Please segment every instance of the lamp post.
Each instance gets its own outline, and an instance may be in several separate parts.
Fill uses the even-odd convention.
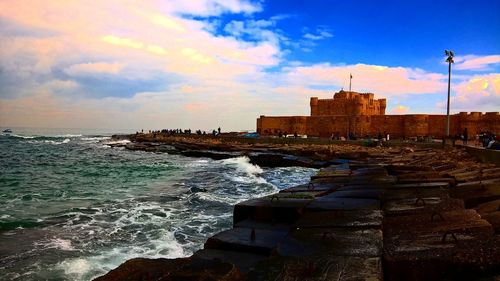
[[[447,118],[446,133],[446,137],[449,137],[450,135],[450,93],[451,73],[451,64],[454,63],[453,56],[454,58],[454,53],[453,51],[445,50],[445,54],[447,57],[446,62],[450,63],[449,64],[448,71],[449,71],[448,84],[448,90],[447,109]]]

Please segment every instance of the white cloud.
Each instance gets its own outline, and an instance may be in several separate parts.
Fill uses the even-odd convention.
[[[73,76],[104,73],[111,74],[117,74],[123,69],[124,65],[123,63],[113,63],[97,62],[95,63],[84,63],[72,65],[64,70],[66,74]]]
[[[455,64],[454,68],[457,70],[477,70],[475,71],[484,70],[492,70],[492,67],[500,64],[500,55],[479,56],[473,55],[468,55],[464,56],[455,58]]]
[[[476,75],[469,79],[453,87],[455,94],[452,98],[451,102],[451,106],[454,110],[469,111],[498,111],[500,107],[500,73],[491,73],[493,74],[481,75]],[[440,106],[444,106],[441,103]]]
[[[315,40],[321,40],[333,37],[333,35],[329,29],[325,27],[318,27],[314,33],[307,32],[302,36],[306,39]]]

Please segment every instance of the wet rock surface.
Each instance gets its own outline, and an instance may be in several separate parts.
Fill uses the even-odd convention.
[[[249,155],[268,165],[310,165],[323,168],[311,180],[310,184],[292,187],[273,195],[241,202],[234,207],[234,227],[207,239],[204,249],[197,252],[190,258],[169,260],[161,259],[156,260],[138,259],[129,261],[97,280],[477,280],[491,280],[500,274],[500,237],[498,233],[500,221],[500,170],[496,165],[478,163],[462,149],[375,148],[312,146],[295,145],[276,147],[266,144],[245,144],[236,145],[214,141],[200,144],[184,143],[167,143],[178,151],[211,151],[213,157],[236,155]],[[166,149],[166,145],[146,144],[145,146]]]

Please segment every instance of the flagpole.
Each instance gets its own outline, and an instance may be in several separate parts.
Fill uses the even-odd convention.
[[[352,75],[350,72],[350,79],[349,88],[349,92],[351,92],[351,83],[352,79]]]

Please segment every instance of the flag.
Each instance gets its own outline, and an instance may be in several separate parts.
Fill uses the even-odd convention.
[[[350,79],[354,78],[353,77],[351,73],[350,75]]]

